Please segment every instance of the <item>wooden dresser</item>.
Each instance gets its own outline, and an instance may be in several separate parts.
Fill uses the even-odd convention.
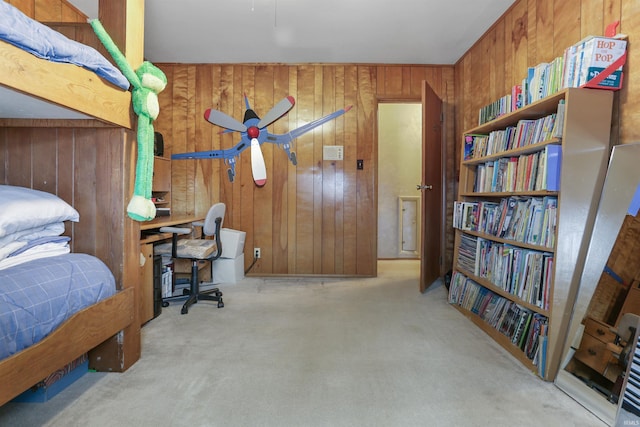
[[[623,369],[617,365],[617,360],[607,348],[607,343],[613,343],[617,335],[610,330],[610,325],[589,317],[585,319],[585,328],[580,346],[573,357],[590,367],[610,381],[614,382]]]

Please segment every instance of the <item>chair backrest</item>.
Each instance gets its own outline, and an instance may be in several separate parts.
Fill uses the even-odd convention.
[[[203,229],[203,233],[208,236],[214,236],[217,230],[216,219],[221,217],[222,221],[220,223],[219,227],[222,228],[223,223],[226,210],[226,205],[221,202],[213,205],[209,210],[206,216],[204,223]]]
[[[640,316],[636,314],[632,313],[625,313],[622,317],[617,328],[618,332],[617,333],[623,341],[627,342],[634,338],[636,330],[640,324]]]

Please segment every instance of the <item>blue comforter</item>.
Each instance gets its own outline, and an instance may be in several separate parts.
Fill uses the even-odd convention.
[[[101,260],[86,254],[73,253],[34,260],[0,271],[0,360],[20,351],[40,341],[76,312],[101,300],[115,294],[115,280],[111,272]]]
[[[121,71],[96,50],[91,47],[70,39],[58,32],[26,16],[18,9],[2,0],[0,0],[0,39],[12,44],[41,58],[56,62],[71,63],[93,71],[99,76],[125,90],[131,85]]]

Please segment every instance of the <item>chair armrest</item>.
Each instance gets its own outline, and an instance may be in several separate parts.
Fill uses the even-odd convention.
[[[611,352],[616,358],[619,357],[619,356],[623,349],[623,347],[610,342],[606,344],[606,346],[607,350]]]
[[[168,232],[172,233],[172,258],[177,258],[177,247],[178,235],[190,234],[193,230],[191,228],[177,227],[173,227],[168,226],[162,227],[160,229],[161,232]]]
[[[171,233],[184,235],[185,234],[189,234],[192,232],[192,228],[175,227],[165,226],[167,227],[161,227],[160,230],[162,232],[169,232]]]
[[[204,227],[204,222],[202,221],[196,221],[192,222],[192,224],[193,226]]]

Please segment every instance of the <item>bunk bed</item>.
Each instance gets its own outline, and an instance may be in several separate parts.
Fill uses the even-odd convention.
[[[0,99],[3,118],[51,118],[94,119],[132,129],[132,119],[130,111],[131,93],[127,90],[130,85],[122,73],[94,48],[72,40],[51,28],[28,17],[19,10],[4,1],[0,0],[0,70]],[[90,24],[78,24],[88,28]],[[22,108],[15,107],[24,104]]]
[[[102,293],[101,297],[65,317],[62,323],[36,341],[0,359],[0,376],[3,380],[0,389],[0,406],[87,352],[92,369],[119,372],[128,369],[140,356],[140,328],[135,297],[138,271],[135,237],[140,233],[133,221],[127,219],[125,207],[132,190],[135,159],[135,136],[130,92],[121,85],[77,64],[53,61],[24,50],[13,42],[0,39],[0,184],[34,188],[58,195],[79,212],[81,221],[71,224],[68,218],[64,220],[62,236],[71,236],[70,254],[19,263],[0,270],[0,282],[8,284],[8,277],[39,262],[62,266],[69,263],[69,258],[88,257],[110,271],[104,281],[113,282],[113,289]],[[0,238],[0,255],[9,245]],[[0,0],[3,15],[8,4]],[[62,267],[72,271],[76,267]]]

